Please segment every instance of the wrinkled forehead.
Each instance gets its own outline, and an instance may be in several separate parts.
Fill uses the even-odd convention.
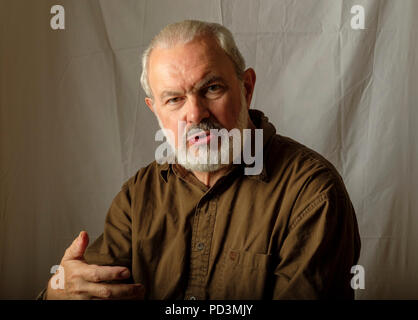
[[[165,48],[157,47],[152,50],[149,61],[149,81],[152,89],[157,91],[163,87],[180,86],[185,88],[194,85],[198,82],[210,72],[221,77],[229,78],[235,73],[233,62],[220,46],[214,38],[205,36],[207,37],[199,37],[187,43],[181,43],[169,48]]]

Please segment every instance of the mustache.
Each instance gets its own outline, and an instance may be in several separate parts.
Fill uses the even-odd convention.
[[[211,129],[219,129],[217,130],[223,129],[223,126],[221,125],[217,122],[213,120],[208,119],[204,119],[198,124],[194,124],[190,126],[185,130],[184,137],[186,138],[201,131],[207,131]]]

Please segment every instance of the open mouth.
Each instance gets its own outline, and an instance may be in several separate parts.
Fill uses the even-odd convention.
[[[197,146],[208,143],[212,137],[212,135],[209,130],[207,131],[200,131],[197,133],[190,135],[187,140],[190,146]]]

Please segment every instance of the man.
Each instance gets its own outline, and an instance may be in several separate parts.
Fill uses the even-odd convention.
[[[66,251],[61,262],[65,280],[63,289],[53,289],[50,281],[44,298],[53,299],[298,299],[354,298],[350,284],[350,267],[356,264],[359,256],[360,242],[355,214],[342,180],[333,166],[317,153],[290,139],[276,134],[275,128],[259,110],[249,110],[256,79],[254,69],[247,69],[230,32],[221,25],[197,21],[184,21],[166,27],[154,39],[144,54],[141,82],[147,95],[145,102],[156,116],[161,127],[172,133],[167,138],[176,156],[177,163],[151,163],[126,182],[112,203],[106,219],[104,233],[88,248],[88,235],[83,231]],[[227,163],[208,163],[196,161],[206,148],[218,155],[225,149],[222,144],[212,143],[215,138],[211,129],[238,129],[240,133],[250,130],[250,139],[242,140],[240,146],[257,149],[256,129],[262,129],[261,151],[262,163],[260,172],[246,174],[249,164],[232,162],[238,157],[230,157]],[[183,131],[179,130],[179,123],[184,123]]]

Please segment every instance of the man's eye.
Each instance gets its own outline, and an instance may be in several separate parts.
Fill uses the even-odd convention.
[[[217,84],[213,84],[215,85],[212,85],[208,87],[207,88],[207,92],[211,93],[215,93],[220,91],[223,88],[219,85]]]
[[[176,97],[174,98],[168,99],[166,103],[167,104],[173,104],[178,103],[181,99],[180,97]]]

